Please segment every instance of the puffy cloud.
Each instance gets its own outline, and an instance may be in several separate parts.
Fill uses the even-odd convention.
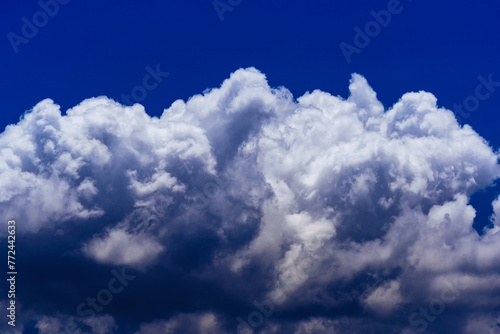
[[[84,252],[89,256],[99,262],[117,265],[137,265],[142,264],[146,261],[153,259],[164,249],[162,245],[144,235],[130,234],[123,230],[117,229],[113,229],[103,238],[92,239],[89,243],[84,246]]]
[[[383,285],[378,287],[369,293],[363,301],[363,302],[368,309],[374,312],[382,315],[386,315],[390,314],[393,310],[399,306],[399,304],[402,300],[400,289],[400,285],[398,281],[388,281]]]
[[[500,264],[495,250],[500,246],[499,222],[500,198],[493,203],[492,227],[479,234],[472,228],[477,210],[468,202],[472,194],[493,184],[500,175],[497,153],[469,125],[459,126],[451,111],[438,107],[436,97],[426,92],[409,92],[390,108],[384,108],[363,76],[353,74],[347,99],[316,90],[295,99],[286,88],[270,88],[264,75],[253,68],[238,70],[220,86],[184,101],[176,101],[158,118],[148,116],[141,105],[126,107],[104,97],[86,100],[63,115],[51,100],[44,100],[0,136],[0,211],[23,222],[22,233],[60,231],[80,241],[64,251],[85,255],[99,264],[124,265],[142,269],[144,282],[136,293],[142,296],[158,295],[157,303],[171,299],[162,287],[167,279],[175,282],[184,294],[194,289],[199,293],[170,301],[168,307],[152,307],[152,316],[138,315],[131,322],[141,324],[138,334],[165,331],[184,333],[235,331],[236,317],[255,311],[254,300],[281,300],[270,319],[255,331],[265,333],[342,333],[405,330],[412,333],[425,326],[429,332],[440,332],[439,322],[421,322],[418,308],[441,304],[446,308],[438,315],[457,332],[466,333],[487,322],[473,319],[475,315],[493,316],[490,310],[500,308]],[[201,285],[211,293],[196,290]]]
[[[494,225],[494,230],[491,232],[489,233],[496,233],[500,224],[500,195],[492,204],[493,208],[493,212],[492,221]]]
[[[39,334],[61,334],[74,333],[85,334],[89,333],[96,334],[108,334],[117,333],[117,327],[114,318],[109,315],[103,315],[101,316],[86,318],[80,318],[61,316],[43,316],[36,322],[35,327],[37,329]]]
[[[173,334],[178,333],[189,333],[212,334],[218,334],[225,333],[224,329],[219,324],[216,315],[212,313],[202,313],[200,314],[180,314],[173,317],[167,321],[157,321],[152,323],[142,324],[139,331],[135,334],[146,334],[169,333]]]
[[[2,210],[6,216],[15,217],[23,221],[24,228],[35,232],[44,225],[64,222],[76,219],[86,219],[103,216],[110,205],[115,206],[117,201],[100,201],[104,197],[117,197],[126,185],[141,197],[156,191],[168,189],[174,192],[181,189],[176,180],[164,170],[177,162],[178,158],[192,161],[203,160],[205,169],[213,170],[215,163],[211,155],[208,141],[201,131],[187,124],[172,127],[171,123],[149,117],[141,106],[125,107],[103,97],[86,100],[62,115],[58,106],[48,99],[37,104],[31,112],[25,114],[18,124],[8,126],[0,138],[2,161],[0,168],[2,191]]]
[[[465,331],[466,334],[478,333],[493,334],[500,333],[500,316],[478,315],[473,315],[468,319]]]

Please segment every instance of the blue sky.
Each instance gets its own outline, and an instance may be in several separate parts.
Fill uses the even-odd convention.
[[[38,290],[36,280],[25,279],[25,287],[35,297],[22,300],[36,316],[25,318],[25,332],[45,334],[38,327],[54,318],[67,319],[74,310],[74,304],[106,283],[111,269],[125,264],[144,285],[160,286],[163,278],[177,282],[152,301],[152,308],[163,304],[162,298],[170,294],[165,313],[141,314],[135,318],[129,313],[136,309],[112,305],[109,313],[125,332],[140,334],[156,332],[154,321],[168,321],[177,315],[178,330],[187,333],[193,329],[186,324],[199,320],[196,312],[213,312],[222,327],[213,328],[234,328],[236,315],[253,311],[249,295],[263,298],[273,292],[267,281],[271,266],[254,255],[267,248],[245,252],[238,245],[249,246],[265,225],[266,207],[247,203],[244,197],[233,196],[223,210],[218,200],[203,214],[203,221],[217,221],[226,238],[202,226],[187,237],[177,221],[167,232],[150,228],[128,233],[114,225],[118,221],[126,225],[143,212],[137,212],[138,203],[149,203],[151,211],[161,211],[160,220],[175,217],[183,208],[162,211],[152,202],[179,199],[178,191],[202,190],[213,170],[224,185],[224,174],[230,170],[238,174],[243,185],[237,189],[253,189],[263,204],[278,188],[264,190],[263,184],[282,174],[272,170],[266,146],[256,159],[245,157],[253,171],[245,171],[238,160],[251,142],[277,123],[294,128],[293,119],[270,116],[258,108],[269,105],[287,114],[285,105],[296,103],[304,107],[309,102],[297,102],[298,98],[317,89],[347,99],[351,94],[360,111],[365,100],[367,107],[378,118],[378,104],[367,91],[373,90],[387,111],[407,92],[430,91],[437,98],[437,107],[455,111],[457,104],[466,104],[467,118],[462,116],[459,125],[469,124],[480,137],[464,130],[449,147],[456,155],[439,164],[416,156],[415,164],[431,164],[434,171],[439,170],[442,183],[437,182],[418,205],[399,193],[390,193],[412,208],[419,206],[424,216],[432,218],[438,207],[451,208],[469,218],[459,195],[465,195],[476,210],[475,226],[480,231],[491,222],[492,203],[500,194],[489,159],[500,150],[500,2],[492,0],[473,3],[467,1],[437,2],[424,0],[328,1],[238,0],[207,1],[58,1],[56,7],[46,7],[51,1],[6,1],[1,15],[0,30],[4,34],[0,44],[0,99],[4,107],[0,115],[0,128],[20,122],[20,116],[48,97],[59,105],[63,115],[86,99],[104,96],[126,105],[123,94],[132,95],[131,101],[143,105],[148,116],[160,117],[177,100],[187,101],[195,95],[220,86],[227,78],[226,87],[220,90],[237,101],[253,96],[264,96],[250,105],[260,112],[204,118],[215,98],[220,106],[232,107],[218,90],[187,105],[189,121],[180,116],[197,145],[197,156],[185,154],[186,164],[151,153],[146,161],[159,164],[149,170],[134,155],[126,169],[123,153],[131,147],[154,151],[163,145],[154,141],[138,144],[135,136],[117,135],[118,146],[109,145],[113,163],[107,167],[114,175],[105,175],[95,157],[88,170],[71,164],[60,174],[79,175],[69,186],[79,196],[75,203],[70,200],[50,214],[56,206],[48,203],[38,205],[32,192],[25,202],[47,220],[55,219],[54,227],[42,219],[38,223],[31,216],[19,213],[30,224],[26,237],[34,245],[25,252],[34,258],[25,260],[33,277],[40,271],[36,254],[43,248],[43,254],[54,258],[45,265],[54,270],[72,267],[65,256],[75,256],[80,251],[76,267],[68,271],[61,280],[73,294],[70,302],[49,297]],[[324,317],[332,307],[332,319],[369,314],[367,322],[351,324],[361,330],[370,324],[382,330],[384,315],[370,313],[365,289],[373,277],[386,283],[380,283],[388,294],[407,284],[398,273],[413,274],[397,266],[372,277],[367,272],[354,277],[351,285],[335,291],[331,286],[324,288],[337,296],[357,296],[360,298],[351,304],[344,299],[330,306],[313,298],[288,305],[274,319],[283,331],[297,329],[290,319],[308,318],[302,315]],[[213,269],[218,274],[229,275],[227,280],[217,281],[200,268],[211,260],[213,254],[238,254],[231,268],[240,265],[246,277],[255,279],[255,286],[243,288],[236,283],[238,276],[224,266]],[[158,262],[143,267],[124,255],[115,259],[95,251],[118,240],[128,240],[131,245],[150,245],[141,251]],[[377,209],[362,211],[366,207],[357,202],[353,207],[362,210],[344,221],[355,222],[375,215],[374,220],[381,222],[389,217],[396,227],[403,211],[392,211],[380,203]],[[138,195],[148,192],[136,184],[147,175],[173,187],[169,182],[184,184],[148,201]],[[338,238],[363,242],[383,237],[380,231],[388,231],[381,223],[365,234],[335,225]],[[320,210],[309,202],[311,197],[296,201],[305,211],[290,213],[292,223],[296,213],[302,222],[317,218],[311,211]],[[218,216],[233,217],[241,209],[252,222],[227,231],[224,219]],[[371,166],[390,168],[376,159],[342,174],[349,180],[360,168],[372,170],[377,179],[384,173]],[[268,102],[270,88],[284,87],[294,96],[286,101]],[[93,270],[102,278],[85,286],[76,273]],[[468,166],[476,168],[477,189],[464,181]],[[449,190],[447,163],[457,170],[457,187]],[[50,123],[54,105],[44,104],[39,107],[41,118]],[[116,108],[99,99],[96,103],[104,115],[113,116]],[[21,199],[0,203],[0,208],[11,214]],[[155,123],[137,116],[136,123],[156,133]],[[292,184],[299,174],[289,174],[289,186],[299,198],[305,193]],[[65,235],[61,247],[49,247],[34,232],[50,241],[60,242],[57,236]],[[339,195],[318,187],[314,195],[323,194],[326,202]],[[173,106],[164,116],[173,122],[182,105]],[[134,302],[144,291],[131,285],[128,296]],[[33,141],[46,139],[44,132],[33,125]],[[81,124],[82,136],[95,135],[89,123]],[[32,172],[30,159],[19,153],[26,172]],[[341,46],[347,43],[358,50],[346,57]],[[327,110],[319,96],[310,97],[319,110]],[[107,198],[104,189],[113,188],[120,201]],[[375,18],[390,13],[387,24],[378,24]],[[169,174],[153,174],[166,166],[161,161],[168,161]],[[19,130],[36,123],[34,118],[19,124]],[[436,142],[436,152],[444,155],[446,145]],[[405,305],[407,313],[415,309],[415,299]],[[50,287],[50,277],[43,277],[40,286]],[[390,190],[374,189],[374,199]],[[186,299],[184,293],[195,287],[197,293]],[[410,102],[400,114],[410,117]],[[40,314],[45,299],[50,314]],[[91,101],[80,109],[95,111]],[[123,122],[133,122],[136,116],[123,116]],[[107,133],[95,137],[107,144]],[[328,229],[320,224],[317,228],[328,236]],[[360,46],[358,30],[366,34]],[[398,313],[396,324],[408,317]],[[414,103],[427,106],[427,97]],[[436,122],[448,124],[440,113]],[[40,20],[35,32],[28,27]],[[93,113],[97,123],[108,124]],[[204,288],[213,289],[213,294],[200,292]],[[305,294],[315,291],[314,281]],[[59,168],[56,163],[46,162],[50,168]],[[194,270],[203,278],[190,276]],[[51,188],[56,193],[65,186]],[[3,138],[18,138],[12,133]],[[185,262],[178,253],[187,254]],[[251,69],[230,75],[239,69]],[[214,303],[214,295],[223,299]],[[85,150],[70,155],[75,158]],[[175,175],[175,182],[165,175]],[[62,130],[61,138],[70,135]],[[47,10],[54,15],[39,14]],[[484,137],[486,145],[476,138]],[[312,146],[304,152],[315,152]],[[132,194],[127,189],[138,187]]]
[[[500,5],[495,1],[485,1],[472,5],[468,2],[442,3],[427,1],[403,1],[401,13],[393,16],[390,24],[358,55],[353,55],[352,64],[347,64],[339,47],[342,41],[353,44],[355,26],[363,28],[372,18],[369,11],[387,9],[387,1],[318,2],[285,1],[243,1],[231,11],[225,12],[221,23],[211,1],[153,1],[142,3],[130,1],[84,2],[70,1],[26,44],[21,44],[17,55],[6,37],[2,45],[2,96],[7,105],[2,116],[2,126],[17,121],[20,112],[29,109],[41,99],[50,97],[66,109],[89,97],[103,95],[116,99],[136,85],[144,77],[144,67],[158,64],[172,75],[143,101],[149,113],[158,115],[176,99],[188,97],[209,87],[217,86],[230,72],[242,67],[253,66],[267,74],[271,85],[288,87],[296,96],[318,88],[344,97],[347,93],[345,84],[353,71],[365,75],[385,106],[391,106],[406,91],[428,90],[438,97],[439,105],[450,108],[472,93],[477,83],[477,76],[492,74],[494,79],[499,76],[497,35],[500,23],[495,19]],[[8,3],[0,26],[5,36],[9,32],[20,34],[24,16],[29,18],[41,8],[36,2]],[[494,111],[499,102],[499,94],[494,94],[467,120],[484,136],[495,142],[494,132],[489,125],[498,117]]]

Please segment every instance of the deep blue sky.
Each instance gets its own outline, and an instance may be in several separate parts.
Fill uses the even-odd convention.
[[[421,0],[401,0],[402,9],[359,54],[353,54],[351,64],[347,63],[339,47],[340,42],[353,43],[355,25],[363,29],[373,18],[369,11],[386,9],[389,1],[326,1],[244,0],[220,20],[211,1],[72,1],[59,7],[59,12],[15,53],[7,35],[10,31],[21,36],[24,16],[32,22],[33,15],[42,9],[36,1],[8,1],[4,3],[0,21],[2,34],[0,71],[2,112],[0,116],[0,128],[17,121],[20,115],[44,98],[51,98],[65,110],[90,97],[104,95],[119,100],[122,93],[129,93],[133,87],[141,83],[146,73],[145,67],[160,65],[160,70],[171,73],[142,103],[150,115],[158,115],[176,99],[184,99],[209,87],[217,86],[233,71],[241,67],[253,66],[265,73],[272,86],[284,85],[297,97],[309,90],[318,89],[346,97],[351,72],[358,72],[366,77],[386,107],[396,102],[407,91],[427,90],[437,96],[439,105],[451,109],[474,92],[480,75],[500,81],[499,41],[500,23],[500,2],[493,0],[472,3],[468,1],[441,2]],[[465,120],[496,148],[500,147],[498,131],[500,95],[499,88]]]

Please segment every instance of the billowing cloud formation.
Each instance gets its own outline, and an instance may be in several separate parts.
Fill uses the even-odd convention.
[[[121,230],[115,229],[110,231],[104,240],[98,239],[94,239],[84,246],[84,252],[89,256],[101,262],[108,262],[119,265],[123,264],[128,265],[137,263],[151,258],[155,258],[164,248],[154,240],[150,240],[142,235],[130,234]]]
[[[459,126],[451,111],[438,107],[434,95],[424,92],[408,93],[386,110],[362,75],[353,75],[347,100],[316,90],[295,100],[286,88],[270,88],[264,75],[253,68],[237,70],[220,87],[175,103],[158,118],[148,116],[140,104],[128,108],[104,97],[89,99],[63,114],[51,100],[44,100],[0,136],[0,208],[3,214],[23,222],[23,234],[57,232],[58,237],[76,240],[63,251],[89,266],[121,265],[141,272],[143,282],[133,290],[128,310],[116,309],[116,314],[132,333],[233,333],[237,331],[261,333],[376,333],[389,332],[470,333],[497,329],[500,302],[500,236],[499,230],[500,200],[494,202],[493,226],[480,235],[471,227],[477,211],[468,203],[472,194],[491,185],[500,175],[499,156],[469,125]],[[36,309],[38,329],[56,325],[61,313],[71,316],[72,309],[48,315]],[[134,311],[146,296],[152,296],[147,313]]]
[[[72,332],[99,334],[105,334],[110,333],[116,328],[115,321],[110,315],[88,318],[60,317],[43,317],[35,324],[40,334],[62,334]]]
[[[181,314],[173,317],[167,321],[160,321],[142,325],[140,331],[136,334],[176,333],[189,333],[212,334],[216,334],[223,333],[223,328],[221,328],[217,322],[217,319],[215,315],[211,313],[205,313],[203,314]]]

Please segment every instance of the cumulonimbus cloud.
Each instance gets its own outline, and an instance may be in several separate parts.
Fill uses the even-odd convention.
[[[416,330],[408,320],[413,311],[437,298],[451,283],[460,293],[446,306],[465,316],[447,318],[458,332],[469,333],[478,326],[478,315],[497,319],[491,310],[500,308],[500,258],[495,254],[500,244],[499,222],[500,200],[494,202],[493,226],[478,234],[472,227],[476,210],[468,203],[472,194],[491,185],[500,176],[499,155],[469,125],[460,126],[451,111],[438,107],[436,97],[426,92],[409,92],[390,108],[384,108],[363,76],[353,74],[350,84],[350,96],[346,99],[320,91],[309,92],[295,100],[287,88],[270,88],[263,73],[252,68],[236,70],[222,85],[184,101],[178,100],[158,118],[148,116],[142,106],[125,107],[105,97],[89,99],[63,114],[51,99],[40,102],[16,124],[8,126],[0,138],[0,208],[3,215],[23,221],[22,233],[31,233],[43,230],[72,229],[87,223],[97,227],[81,241],[81,254],[101,264],[127,265],[148,272],[157,267],[182,269],[178,273],[205,282],[223,280],[228,287],[242,280],[248,285],[235,297],[243,308],[253,306],[248,296],[256,293],[263,299],[281,299],[277,314],[321,307],[331,310],[329,315],[305,312],[304,320],[268,320],[278,330],[300,333],[345,333],[374,324],[383,330]],[[208,331],[234,325],[221,305],[216,312],[202,309],[192,314],[142,325],[141,333],[148,333],[156,327],[187,328],[183,320],[199,316]],[[188,261],[179,260],[180,253],[204,244]],[[258,277],[247,281],[249,271]],[[268,326],[254,330],[268,333]],[[385,325],[383,319],[396,319]]]

